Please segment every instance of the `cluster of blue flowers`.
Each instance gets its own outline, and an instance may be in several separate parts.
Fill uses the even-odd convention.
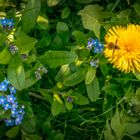
[[[87,46],[87,49],[92,50],[93,48],[94,53],[102,53],[103,51],[104,46],[102,45],[104,44],[100,43],[98,39],[95,39],[89,38]]]
[[[0,106],[2,106],[2,107],[5,111],[10,110],[11,112],[11,118],[9,119],[4,119],[4,120],[6,124],[6,126],[12,126],[21,124],[21,123],[23,119],[23,117],[25,113],[24,109],[24,105],[21,106],[21,108],[18,104],[18,103],[17,99],[15,95],[16,93],[16,89],[12,86],[8,80],[4,80],[4,81],[0,83],[0,89],[1,95],[3,92],[3,95],[0,96]],[[5,94],[6,91],[10,92],[10,94]]]
[[[14,23],[13,19],[9,19],[5,18],[4,19],[0,19],[0,23],[4,29],[7,28],[10,30],[14,27]]]

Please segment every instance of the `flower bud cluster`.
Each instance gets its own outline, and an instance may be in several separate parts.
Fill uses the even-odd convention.
[[[96,53],[102,53],[103,51],[104,46],[102,45],[104,44],[100,43],[98,39],[94,39],[90,38],[88,40],[87,49],[92,50],[93,48],[93,52]]]
[[[99,65],[99,60],[97,59],[95,60],[91,60],[90,63],[91,66],[97,68]]]
[[[40,66],[40,68],[39,66],[35,72],[35,75],[36,79],[40,80],[41,78],[41,74],[43,73],[47,74],[48,72],[48,71],[44,66]]]
[[[18,51],[18,48],[14,45],[10,45],[9,48],[9,52],[10,50],[11,54],[15,55]]]
[[[19,105],[17,99],[15,95],[16,93],[16,89],[12,86],[8,80],[4,80],[4,81],[0,83],[0,107],[3,108],[4,111],[6,111],[10,110],[11,114],[11,118],[7,119],[4,119],[4,121],[6,124],[6,126],[12,126],[21,124],[21,123],[23,119],[23,117],[25,113],[24,109],[24,105],[20,106]],[[10,92],[10,94],[6,94],[5,92]]]

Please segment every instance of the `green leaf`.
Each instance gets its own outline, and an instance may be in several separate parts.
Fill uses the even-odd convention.
[[[132,5],[134,6],[133,7],[136,13],[140,16],[140,4],[136,3]]]
[[[10,118],[11,114],[11,111],[10,110],[4,111],[4,110],[0,108],[0,119],[10,119],[11,117]]]
[[[42,96],[43,96],[44,100],[48,101],[50,104],[52,103],[53,99],[52,93],[51,95],[47,90],[48,89],[39,89],[38,93],[39,91]]]
[[[55,116],[61,113],[61,112],[65,112],[65,106],[63,102],[59,96],[60,95],[54,94],[54,97],[53,102],[51,107],[51,111],[54,116]]]
[[[61,82],[69,76],[71,75],[71,71],[69,65],[68,64],[61,66],[61,67],[56,76],[55,79],[57,82]]]
[[[84,105],[89,104],[89,102],[88,98],[85,98],[87,97],[80,95],[82,94],[79,94],[76,92],[71,94],[74,96],[75,96],[76,100],[75,98],[73,102],[76,104],[80,105]]]
[[[64,140],[64,135],[60,133],[56,135],[53,139],[54,140]]]
[[[7,47],[3,49],[0,53],[0,64],[8,64],[11,58],[11,55]]]
[[[26,132],[25,136],[24,134],[25,140],[41,140],[43,139],[39,136],[34,134],[27,134]]]
[[[38,26],[42,29],[47,30],[49,26],[49,19],[48,21],[47,17],[43,16],[39,15],[41,16],[38,16],[37,21]]]
[[[129,135],[129,137],[133,140],[140,140],[140,137],[137,137]]]
[[[73,103],[69,102],[65,100],[65,105],[68,110],[72,110],[73,108]]]
[[[79,69],[68,77],[63,81],[63,84],[66,86],[71,86],[69,87],[74,86],[82,82],[85,78],[86,72],[86,68],[83,68],[83,67]]]
[[[105,129],[104,134],[105,140],[115,140],[115,137],[113,136],[111,128],[109,124],[108,119],[106,125],[106,131]]]
[[[32,50],[34,45],[36,44],[37,40],[31,37],[27,36],[26,37],[22,37],[17,39],[13,42],[18,48],[19,49],[19,53],[24,54],[22,53],[27,53],[31,50]]]
[[[30,87],[35,84],[38,80],[35,76],[34,73],[34,69],[32,69],[28,71],[25,73],[25,81],[24,88],[26,88]]]
[[[52,7],[57,5],[57,3],[58,5],[61,0],[47,0],[47,3],[49,7]]]
[[[122,137],[123,133],[123,127],[121,123],[121,120],[120,115],[118,110],[118,106],[116,109],[115,115],[112,117],[111,122],[111,127],[113,130],[117,138],[120,139]]]
[[[100,34],[100,30],[104,19],[111,17],[112,17],[113,14],[109,12],[103,11],[102,12],[103,8],[103,7],[100,6],[96,4],[97,5],[88,5],[78,12],[78,16],[79,14],[82,18],[82,22],[85,29],[88,29],[94,32],[97,37],[99,38]]]
[[[19,126],[16,126],[12,128],[5,133],[6,136],[10,138],[12,138],[16,137],[17,133],[18,135],[19,130]]]
[[[89,67],[87,72],[85,80],[85,84],[88,85],[92,82],[95,77],[96,73],[96,69],[93,67]]]
[[[10,82],[16,89],[21,90],[24,88],[25,78],[25,74],[24,69],[21,58],[19,55],[14,55],[16,56],[13,56],[9,64],[7,72],[8,76],[8,79]]]
[[[140,80],[140,73],[139,72],[135,72],[134,74],[137,79]]]
[[[124,123],[124,125],[123,125],[126,133],[131,134],[129,135],[133,135],[140,131],[140,123],[131,123],[127,122],[129,123]]]
[[[69,64],[77,59],[77,55],[73,52],[65,51],[50,51],[52,50],[48,51],[43,55],[40,57],[40,61],[44,64],[47,64],[51,67],[55,67],[60,66],[65,64]]]
[[[93,102],[94,102],[99,98],[100,92],[99,83],[97,78],[95,76],[95,78],[92,83],[91,83],[88,85],[86,85],[87,92],[89,99]]]
[[[62,50],[64,48],[64,44],[62,38],[58,35],[56,35],[52,42],[50,46],[53,50]]]
[[[4,74],[0,71],[0,82],[2,82],[5,78]]]
[[[70,14],[70,8],[69,7],[65,7],[62,11],[61,14],[61,18],[64,19],[68,18],[68,17]]]
[[[35,118],[30,116],[26,116],[23,121],[21,125],[22,129],[29,133],[34,133],[36,130],[36,125]]]
[[[118,96],[118,95],[120,92],[120,86],[116,84],[113,84],[110,83],[106,84],[103,88],[103,89],[107,95],[108,94],[114,96]]]
[[[76,2],[81,3],[88,4],[86,3],[90,3],[95,0],[76,0]]]
[[[4,33],[0,33],[0,46],[3,46],[4,42],[5,44],[6,39],[6,35]]]
[[[75,38],[76,39],[76,43],[80,45],[86,45],[87,41],[87,39],[85,37],[84,33],[80,31],[76,30],[72,32],[72,34]]]
[[[69,29],[67,25],[68,24],[66,24],[63,22],[58,22],[56,27],[57,33],[62,39],[64,43],[67,43],[69,40]]]
[[[29,0],[22,14],[21,21],[21,27],[22,31],[26,32],[26,33],[30,32],[32,28],[33,28],[35,24],[40,11],[41,5],[40,0]]]

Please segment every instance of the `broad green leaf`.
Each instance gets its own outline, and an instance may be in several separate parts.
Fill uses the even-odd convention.
[[[17,39],[13,42],[18,48],[19,49],[19,53],[24,54],[22,53],[27,53],[31,50],[32,50],[34,45],[36,44],[37,40],[31,37],[27,36],[26,37],[22,37]]]
[[[76,39],[76,43],[79,45],[86,45],[87,41],[87,40],[83,32],[76,30],[72,32],[72,34],[75,38]]]
[[[96,4],[97,5],[88,5],[84,7],[85,8],[81,10],[78,12],[78,16],[79,14],[82,18],[82,21],[84,28],[88,29],[94,32],[97,37],[99,38],[100,34],[100,30],[102,25],[103,20],[107,18],[112,17],[113,14],[109,12],[102,11],[103,9],[104,8],[100,6]]]
[[[100,92],[99,83],[97,78],[95,77],[92,83],[91,83],[87,85],[86,86],[88,96],[91,101],[94,102],[99,98]]]
[[[0,64],[8,64],[11,58],[11,55],[7,47],[3,49],[0,53]]]
[[[35,84],[38,80],[36,77],[35,79],[34,70],[30,70],[26,72],[25,75],[25,79],[24,88],[26,88],[30,87]]]
[[[16,137],[17,133],[18,135],[19,130],[19,126],[16,126],[12,128],[5,133],[6,136],[10,138],[12,138]]]
[[[58,22],[56,28],[57,33],[62,39],[64,43],[67,43],[69,40],[69,29],[66,23],[62,22]]]
[[[139,122],[137,123],[131,123],[127,122],[129,123],[124,123],[123,125],[126,133],[131,134],[129,135],[133,135],[137,133],[138,132],[140,132],[140,123]]]
[[[4,74],[0,71],[0,82],[2,82],[5,78]]]
[[[7,73],[8,75],[8,79],[10,82],[16,89],[21,90],[24,88],[25,78],[25,74],[24,69],[21,58],[19,55],[16,55],[12,57],[8,67]]]
[[[81,68],[79,69],[68,77],[63,81],[63,84],[66,86],[71,86],[69,87],[74,86],[82,82],[85,78],[86,72],[86,68]]]
[[[37,46],[39,48],[46,48],[46,46],[49,46],[52,40],[51,36],[49,34],[46,36],[44,36],[38,41]]]
[[[76,100],[75,98],[73,102],[76,104],[80,105],[84,105],[89,104],[89,102],[88,98],[87,98],[84,96],[83,96],[80,94],[76,92],[71,94],[74,96],[75,96]]]
[[[73,108],[73,103],[69,102],[65,100],[65,105],[68,110],[72,110]]]
[[[48,21],[47,17],[43,16],[39,15],[41,16],[38,16],[37,21],[38,26],[42,29],[47,30],[49,26],[49,19]]]
[[[11,117],[10,118],[11,114],[11,111],[10,110],[4,111],[4,110],[0,108],[0,119],[10,119]]]
[[[62,11],[61,13],[61,17],[62,19],[66,19],[70,14],[70,8],[69,7],[65,7]]]
[[[85,84],[88,85],[92,82],[95,77],[96,73],[96,69],[93,67],[89,67],[87,72],[85,80]]]
[[[140,140],[140,137],[137,137],[129,135],[129,137],[133,140]]]
[[[56,135],[53,139],[54,140],[64,140],[64,135],[60,133]]]
[[[105,129],[104,134],[105,140],[115,140],[115,137],[113,136],[111,128],[109,124],[108,119],[106,125],[106,131]]]
[[[76,2],[81,3],[88,4],[86,3],[90,3],[95,0],[76,0]]]
[[[47,0],[47,3],[49,7],[52,7],[57,5],[57,3],[58,5],[61,0]]]
[[[29,133],[34,133],[36,130],[36,125],[35,118],[31,116],[27,116],[25,117],[24,118],[24,119],[21,125],[22,129]]]
[[[64,44],[62,38],[58,35],[56,35],[52,42],[50,46],[53,50],[62,50],[64,48]]]
[[[120,139],[122,137],[123,133],[123,127],[121,123],[121,120],[120,115],[118,110],[118,106],[116,109],[116,111],[114,115],[111,120],[111,127],[113,130],[115,134],[116,138]]]
[[[140,80],[140,73],[139,72],[135,72],[134,74],[137,79]]]
[[[61,67],[57,74],[55,78],[56,81],[61,82],[69,76],[70,76],[72,72],[71,73],[70,66],[67,64],[62,66]]]
[[[117,84],[113,84],[110,83],[106,84],[103,88],[103,89],[107,95],[108,94],[114,96],[118,96],[118,95],[120,92],[120,86]]]
[[[65,112],[65,108],[66,109],[64,104],[60,97],[58,96],[60,95],[54,94],[54,98],[51,106],[51,113],[55,116],[61,113],[61,112]]]
[[[0,46],[3,46],[4,42],[5,44],[6,39],[6,35],[5,34],[0,32]]]
[[[27,134],[26,132],[25,136],[24,134],[25,140],[41,140],[43,139],[39,136],[35,134]]]
[[[51,105],[51,102],[52,104],[53,98],[52,94],[49,93],[47,89],[39,89],[38,93],[39,91],[42,96],[43,96],[44,100],[48,101]]]
[[[140,4],[136,3],[131,6],[133,6],[136,13],[140,16]]]
[[[52,50],[48,51],[43,55],[40,57],[40,61],[44,64],[47,64],[51,67],[55,67],[60,66],[65,64],[69,64],[77,59],[77,55],[73,52],[65,51],[50,51]]]
[[[40,11],[41,5],[40,0],[29,0],[22,14],[21,21],[21,27],[22,31],[26,32],[26,33],[30,32],[32,28],[33,28],[35,24]]]

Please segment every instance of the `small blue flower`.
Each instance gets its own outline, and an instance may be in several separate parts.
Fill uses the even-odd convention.
[[[19,114],[19,112],[15,109],[16,110],[11,110],[11,117],[16,118]]]
[[[3,82],[1,82],[0,85],[0,91],[7,91],[7,85]]]
[[[7,95],[7,102],[12,103],[14,103],[16,99],[16,97],[14,95],[10,94],[11,95]]]
[[[1,106],[5,109],[4,110],[12,109],[11,108],[11,104],[7,102]]]
[[[12,110],[16,110],[18,107],[18,102],[14,102],[13,104],[12,102],[12,107],[11,108]]]
[[[7,102],[5,97],[4,96],[0,96],[0,105],[2,105],[6,103]]]
[[[3,82],[8,86],[10,83],[6,78]]]
[[[14,126],[15,121],[12,119],[6,119],[8,120],[4,120],[6,124],[6,126]]]
[[[12,86],[10,86],[9,89],[11,94],[15,94],[16,92],[16,88],[15,88]]]
[[[21,124],[23,119],[23,115],[18,115],[16,119],[15,120],[15,125],[17,125]]]
[[[25,114],[25,111],[22,109],[21,108],[18,112],[23,115]]]

